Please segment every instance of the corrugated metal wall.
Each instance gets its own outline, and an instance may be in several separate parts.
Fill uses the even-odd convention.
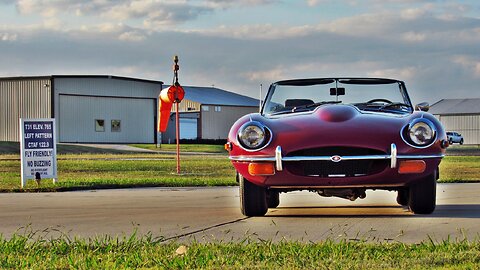
[[[246,107],[226,106],[222,106],[208,105],[208,111],[202,108],[201,115],[201,139],[227,139],[229,131],[234,122],[244,115],[255,112],[258,112],[258,107]],[[216,107],[220,107],[220,111],[216,110],[215,106]],[[202,105],[203,108],[207,105]]]
[[[181,102],[179,105],[179,112],[192,112],[199,111],[200,109],[201,104],[200,103],[185,99],[181,101]],[[176,109],[175,106],[172,106],[171,112],[175,112]]]
[[[21,79],[4,79],[0,80],[0,141],[19,141],[19,118],[51,118],[51,83],[49,78]]]
[[[138,99],[124,98],[92,97],[78,96],[60,95],[60,117],[57,121],[61,131],[59,138],[60,142],[71,142],[76,143],[80,142],[103,143],[153,143],[155,128],[154,124],[155,100],[151,99]],[[100,132],[95,130],[95,120],[104,120],[104,130]],[[120,121],[120,130],[112,130],[112,120],[116,120]]]
[[[157,99],[160,89],[160,83],[111,78],[77,77],[58,78],[54,76],[55,109],[58,126],[59,142],[93,142],[116,143],[154,143],[155,131],[155,114]],[[105,132],[95,132],[95,119],[105,119]],[[121,120],[121,132],[111,132],[111,120]]]
[[[465,145],[466,144],[480,144],[480,115],[435,115],[441,122],[444,126],[447,131],[455,131],[463,135]]]

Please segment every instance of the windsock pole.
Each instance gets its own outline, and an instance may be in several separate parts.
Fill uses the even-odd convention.
[[[176,105],[176,160],[177,164],[176,169],[177,174],[181,174],[180,167],[180,133],[179,112],[179,104],[181,100],[176,96],[174,101]],[[179,82],[178,81],[178,72],[179,68],[178,61],[179,60],[177,55],[175,55],[174,58],[174,63],[173,67],[174,73],[174,83],[175,87],[180,86]]]
[[[176,168],[177,174],[180,174],[180,144],[179,140],[180,136],[179,115],[179,102],[175,102],[176,106],[176,154],[177,167]]]
[[[180,134],[179,111],[179,104],[183,99],[185,94],[184,90],[178,81],[178,72],[179,68],[178,61],[178,56],[175,55],[173,68],[174,74],[172,85],[167,88],[161,90],[159,97],[159,103],[158,132],[166,132],[168,125],[171,116],[172,106],[175,102],[175,112],[176,116],[175,121],[176,127],[176,146],[177,174],[180,174]]]

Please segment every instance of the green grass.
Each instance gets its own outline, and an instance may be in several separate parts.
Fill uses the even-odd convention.
[[[177,176],[175,156],[171,154],[119,152],[112,150],[72,145],[58,145],[58,168],[59,182],[55,185],[48,179],[42,181],[40,187],[33,181],[28,181],[25,191],[45,191],[120,187],[173,186],[215,186],[236,185],[234,169],[228,160],[222,145],[190,145],[184,144],[182,152],[209,152],[209,155],[182,155],[181,162],[181,174]],[[480,182],[480,156],[467,156],[447,155],[443,160],[440,166],[440,182]],[[8,142],[0,142],[0,160],[0,191],[20,191],[20,164],[18,152],[18,143]],[[476,146],[453,146],[448,151],[454,150],[458,153],[470,153],[475,152]],[[166,151],[174,151],[176,145],[169,145],[163,144],[161,150]],[[139,145],[145,148],[153,148],[155,145]]]
[[[199,155],[181,156],[181,175],[176,174],[176,161],[174,155],[164,154],[124,154],[120,155],[106,154],[70,154],[68,155],[58,155],[58,169],[59,181],[55,186],[50,179],[43,180],[40,187],[33,181],[28,181],[25,191],[34,191],[41,190],[45,191],[100,188],[156,186],[227,186],[236,185],[234,169],[225,155],[215,155],[203,156]],[[440,182],[480,182],[480,156],[446,156],[440,166]],[[0,191],[20,191],[20,162],[17,155],[0,155]]]
[[[316,243],[253,241],[248,240],[238,243],[203,243],[193,242],[186,245],[186,253],[178,254],[179,243],[172,242],[162,243],[162,239],[149,236],[138,238],[134,234],[128,237],[114,239],[109,237],[82,240],[63,237],[49,240],[36,239],[29,236],[15,235],[9,239],[0,238],[0,269],[129,269],[135,268],[172,269],[322,269],[452,269],[478,269],[480,265],[480,241],[444,241],[439,243],[427,242],[416,244],[388,243],[341,242],[327,241]]]
[[[180,144],[180,152],[197,152],[212,153],[227,154],[227,151],[224,149],[224,145],[199,144]],[[161,144],[161,147],[157,148],[155,144],[131,144],[130,146],[146,149],[158,151],[176,151],[176,144]]]
[[[480,181],[480,156],[446,156],[442,161],[440,165],[440,182],[476,182]]]
[[[34,181],[29,181],[25,190],[62,190],[85,188],[100,188],[146,186],[217,186],[236,185],[235,178],[235,171],[226,156],[213,155],[206,158],[202,156],[182,156],[181,163],[181,175],[176,175],[176,161],[173,155],[145,154],[113,155],[106,155],[85,154],[81,155],[58,155],[58,171],[59,181],[55,186],[50,179],[43,179],[39,189]],[[0,155],[0,191],[20,191],[20,162],[17,155]]]
[[[452,145],[447,148],[446,153],[448,155],[453,155],[457,156],[459,155],[466,156],[480,156],[480,145],[460,145],[454,144],[456,145]]]
[[[124,154],[133,153],[130,151],[123,151],[111,149],[105,149],[85,146],[81,145],[61,144],[57,144],[57,153],[60,154]],[[0,142],[0,155],[11,155],[16,154],[17,156],[20,152],[20,144],[17,142]]]

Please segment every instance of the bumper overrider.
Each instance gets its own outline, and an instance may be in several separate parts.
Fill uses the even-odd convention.
[[[398,174],[408,174],[423,173],[426,168],[426,164],[424,160],[431,159],[440,159],[444,157],[444,154],[416,155],[398,155],[396,145],[392,142],[390,149],[390,154],[380,155],[363,155],[341,156],[337,155],[329,156],[283,156],[281,146],[276,147],[274,156],[231,156],[228,158],[232,161],[241,162],[249,162],[248,170],[251,175],[256,176],[265,176],[274,175],[276,171],[280,172],[284,170],[284,164],[291,162],[314,161],[329,161],[337,163],[344,161],[378,160],[389,160],[391,170],[398,168]]]

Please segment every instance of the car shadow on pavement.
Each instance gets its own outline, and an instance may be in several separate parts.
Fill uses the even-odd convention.
[[[444,217],[453,218],[480,218],[480,204],[445,204],[443,205],[437,205],[436,210],[429,216],[433,217],[437,217],[446,218]]]
[[[361,206],[323,206],[293,207],[279,207],[269,210],[266,216],[271,217],[296,217],[294,218],[303,217],[307,218],[316,217],[358,217],[367,218],[390,217],[426,218],[480,218],[480,204],[455,204],[453,205],[437,205],[436,209],[432,214],[424,215],[416,215],[409,211],[407,207],[389,205]]]

